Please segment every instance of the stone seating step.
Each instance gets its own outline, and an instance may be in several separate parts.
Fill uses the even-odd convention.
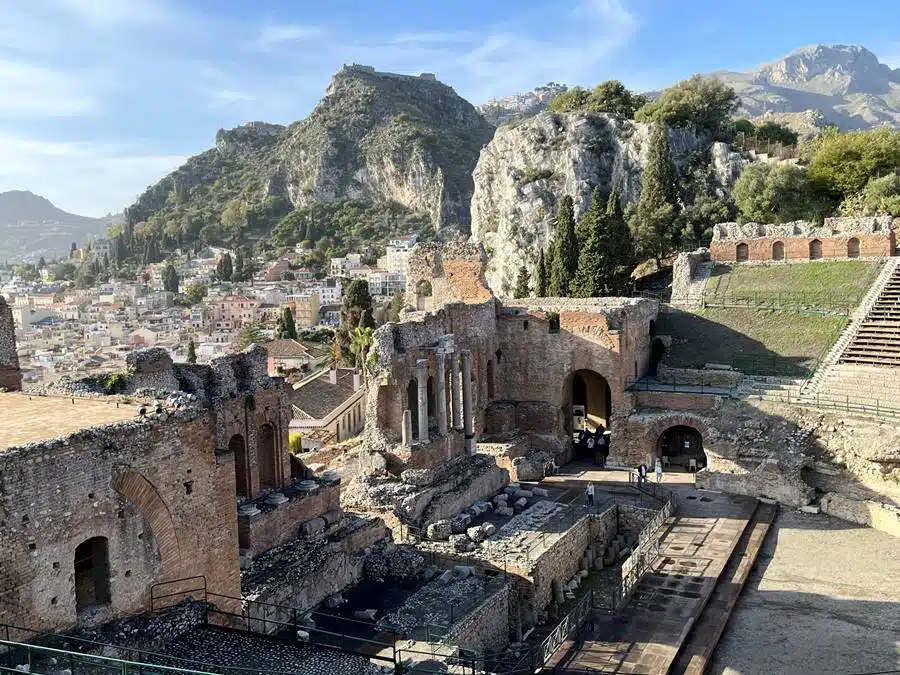
[[[767,534],[777,514],[777,504],[760,504],[743,533],[724,570],[712,595],[699,619],[694,625],[674,664],[669,671],[672,675],[703,675],[752,570]]]

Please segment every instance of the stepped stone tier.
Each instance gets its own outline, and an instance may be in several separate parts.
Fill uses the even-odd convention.
[[[884,257],[893,255],[896,247],[894,220],[890,215],[869,217],[851,217],[827,218],[821,227],[807,221],[798,221],[782,224],[737,223],[733,222],[723,223],[714,226],[710,250],[713,258],[718,261],[762,261],[840,259]]]

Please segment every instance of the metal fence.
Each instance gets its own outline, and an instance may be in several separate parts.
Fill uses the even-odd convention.
[[[842,294],[827,292],[783,292],[779,291],[737,292],[719,292],[712,290],[703,294],[702,303],[704,307],[746,308],[795,311],[800,312],[837,314],[850,316],[859,304],[861,297],[854,299]]]
[[[669,372],[663,376],[635,378],[626,378],[625,387],[631,391],[640,391],[692,393],[727,394],[736,390],[738,384],[734,383],[721,382],[721,373],[730,371],[711,371],[701,371],[696,375],[679,374],[678,372]]]
[[[803,406],[811,406],[828,409],[840,412],[853,413],[878,417],[900,418],[900,408],[893,402],[886,402],[874,397],[865,397],[845,396],[819,393],[801,394],[786,390],[776,390],[758,394],[751,394],[758,400],[765,400]]]

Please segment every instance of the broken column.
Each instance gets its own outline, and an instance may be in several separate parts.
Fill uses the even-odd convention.
[[[471,367],[471,355],[470,350],[461,350],[461,368],[463,403],[462,409],[466,449],[469,454],[475,454],[475,447],[473,423],[472,396]]]
[[[439,350],[436,355],[436,363],[435,396],[437,409],[436,413],[438,429],[438,435],[444,436],[447,432],[446,381],[445,377],[446,361],[446,356],[444,352]]]
[[[419,359],[416,363],[417,395],[418,411],[418,440],[423,443],[428,443],[428,398],[427,394],[428,362],[426,359]]]
[[[450,378],[451,394],[452,416],[452,428],[458,431],[462,429],[462,420],[460,382],[460,362],[458,352],[455,351],[450,354]]]
[[[403,446],[408,447],[412,445],[413,441],[413,435],[411,411],[407,409],[403,411],[402,426],[402,442]]]

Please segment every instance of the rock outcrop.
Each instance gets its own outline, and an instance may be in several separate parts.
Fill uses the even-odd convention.
[[[608,192],[615,184],[624,205],[639,199],[642,173],[647,161],[651,127],[603,114],[581,113],[554,114],[545,112],[529,119],[498,128],[493,140],[482,151],[474,173],[475,191],[472,203],[472,240],[485,246],[489,259],[486,277],[495,295],[508,296],[514,288],[517,271],[522,264],[532,272],[540,249],[547,249],[553,237],[558,200],[566,194],[573,196],[577,218],[587,208],[592,190],[596,187]],[[697,152],[710,149],[709,140],[682,129],[671,129],[669,133],[670,148],[676,165],[681,165]],[[715,174],[725,186],[734,181],[746,161],[722,144],[714,144],[711,160]]]

